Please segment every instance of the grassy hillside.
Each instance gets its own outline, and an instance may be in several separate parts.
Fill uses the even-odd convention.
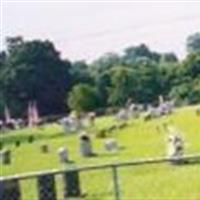
[[[97,139],[94,134],[97,130],[109,126],[114,123],[113,118],[109,116],[98,118],[96,125],[90,132],[92,138],[94,151],[98,156],[91,158],[82,158],[79,154],[78,139],[76,134],[63,134],[62,129],[59,125],[53,124],[41,128],[20,130],[5,134],[1,134],[1,141],[3,141],[5,148],[12,149],[12,164],[9,166],[1,166],[0,176],[2,176],[20,173],[58,168],[62,167],[59,162],[57,155],[57,149],[64,145],[69,151],[70,159],[74,161],[73,165],[82,166],[82,165],[103,163],[115,161],[124,161],[139,158],[164,156],[166,151],[166,134],[161,127],[163,123],[168,122],[175,125],[183,134],[186,144],[186,153],[196,153],[200,152],[200,118],[197,116],[193,107],[187,107],[182,109],[176,110],[174,114],[168,117],[164,117],[145,122],[141,119],[134,120],[130,120],[126,128],[112,132],[108,136],[116,138],[122,148],[118,152],[112,153],[106,152],[103,145],[105,139]],[[129,199],[134,197],[136,199],[190,199],[195,200],[200,199],[200,164],[177,166],[173,166],[169,164],[158,165],[130,167],[123,168],[119,170],[121,191],[124,199]],[[81,180],[83,191],[89,194],[85,198],[92,199],[110,199],[112,196],[112,174],[107,170],[92,172],[85,172],[81,174]],[[27,192],[26,187],[30,187],[25,183],[24,190],[25,200],[35,200],[33,188]],[[44,143],[50,145],[50,153],[46,154],[40,153],[40,145]],[[36,141],[30,145],[27,141],[28,136],[35,134]],[[23,141],[20,147],[15,147],[15,140]]]

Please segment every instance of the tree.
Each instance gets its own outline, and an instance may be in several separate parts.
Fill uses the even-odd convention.
[[[178,62],[178,58],[177,57],[174,53],[165,53],[161,55],[160,62],[164,62],[171,63]]]
[[[71,85],[71,80],[68,70],[69,72],[70,62],[63,62],[60,57],[58,52],[50,41],[39,41],[41,40],[25,41],[10,38],[8,46],[8,55],[6,64],[5,69],[6,95],[6,101],[15,113],[18,114],[25,112],[26,107],[29,100],[36,100],[41,114],[58,113],[65,111],[65,104],[64,99],[66,94],[66,90],[70,90],[69,89]]]
[[[71,66],[69,72],[71,76],[72,82],[73,85],[79,83],[84,83],[93,84],[94,82],[94,81],[92,77],[90,72],[89,71],[89,67],[85,61],[77,61],[73,63],[71,63]]]
[[[200,52],[200,32],[198,32],[194,34],[189,36],[187,39],[187,50],[189,54],[192,53]]]
[[[90,111],[96,108],[98,104],[97,95],[96,90],[91,86],[87,84],[80,83],[80,84],[75,85],[70,92],[69,95],[67,102],[69,107],[73,110],[77,111],[78,113],[83,112],[85,112]]]
[[[109,95],[108,102],[112,105],[116,106],[120,106],[124,105],[130,96],[132,96],[133,86],[134,88],[133,79],[133,70],[131,69],[126,68],[122,66],[118,66],[120,67],[116,67],[111,70],[110,71],[110,75],[111,85],[109,89]]]
[[[109,70],[110,69],[115,66],[118,66],[120,64],[121,60],[121,58],[115,53],[107,53],[105,54],[96,60],[91,64],[90,70],[94,77],[95,76],[99,76],[100,73],[104,73],[104,72]]]
[[[140,45],[127,48],[126,50],[125,48],[123,59],[123,63],[127,65],[133,65],[139,60],[144,59],[148,59],[153,60],[157,62],[158,62],[160,58],[160,54],[159,54],[155,52],[150,51],[150,49],[144,44],[140,44]]]
[[[189,54],[183,62],[183,64],[182,62],[184,76],[189,76],[193,78],[195,78],[200,75],[200,52],[197,53]]]

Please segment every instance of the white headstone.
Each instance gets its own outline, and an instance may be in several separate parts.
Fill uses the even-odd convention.
[[[61,147],[58,149],[58,153],[59,159],[61,163],[65,163],[69,161],[68,156],[68,152],[66,148],[65,147]]]
[[[91,140],[88,134],[87,133],[83,133],[79,136],[80,150],[81,155],[85,157],[90,156],[93,154],[92,149]]]
[[[114,139],[107,139],[104,144],[106,150],[109,151],[114,151],[118,150],[118,148],[117,141]]]

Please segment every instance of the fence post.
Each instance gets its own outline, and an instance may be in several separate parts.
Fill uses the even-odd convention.
[[[80,197],[81,195],[80,182],[79,177],[79,173],[76,169],[75,171],[68,171],[63,174],[64,188],[64,199],[67,199],[69,197]]]
[[[21,194],[19,182],[18,180],[7,180],[5,181],[0,181],[0,200],[21,200]]]
[[[38,192],[39,200],[56,200],[56,195],[55,182],[54,175],[44,174],[46,175],[41,175],[37,177]]]
[[[117,166],[114,166],[113,164],[112,168],[113,182],[114,186],[114,190],[115,200],[120,200],[120,191],[119,180],[118,175]]]

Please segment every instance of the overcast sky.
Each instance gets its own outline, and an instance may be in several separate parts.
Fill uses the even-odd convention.
[[[62,53],[62,57],[68,58],[72,60],[86,59],[91,61],[106,52],[120,52],[125,48],[132,45],[136,45],[140,43],[146,43],[151,49],[164,52],[173,51],[180,57],[185,56],[185,44],[187,36],[200,30],[200,2],[193,3],[181,2],[177,3],[169,2],[161,3],[155,1],[150,3],[144,2],[127,3],[118,2],[100,3],[78,2],[74,3],[60,2],[41,2],[35,1],[23,2],[7,0],[3,0],[1,16],[1,43],[5,49],[5,37],[20,35],[27,39],[48,39],[54,42],[57,49]]]

